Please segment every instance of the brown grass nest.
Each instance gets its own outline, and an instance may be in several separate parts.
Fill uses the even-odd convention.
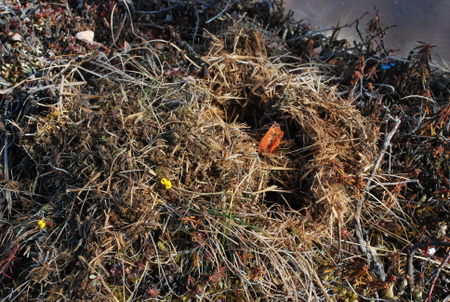
[[[14,214],[0,237],[5,253],[17,246],[20,251],[12,279],[4,278],[0,296],[24,294],[52,301],[59,299],[101,301],[129,301],[149,299],[182,300],[193,298],[218,301],[295,300],[315,301],[331,299],[318,271],[332,259],[326,253],[336,253],[331,247],[341,227],[351,218],[377,154],[378,130],[328,84],[329,79],[313,64],[302,64],[284,50],[282,44],[268,33],[240,23],[218,36],[211,35],[209,53],[202,57],[205,75],[195,77],[182,72],[190,59],[169,43],[162,47],[151,42],[127,50],[108,59],[98,55],[67,63],[63,71],[54,74],[54,102],[42,103],[39,111],[30,115],[27,127],[21,129],[24,155],[33,168],[9,189],[13,195],[13,208],[27,215]],[[273,154],[257,153],[258,142],[273,122],[278,122],[285,133],[282,143]],[[165,51],[179,59],[179,66],[169,68],[163,59]],[[162,177],[170,180],[173,186],[167,190],[161,183]],[[36,222],[42,219],[47,223],[45,228],[36,227]]]

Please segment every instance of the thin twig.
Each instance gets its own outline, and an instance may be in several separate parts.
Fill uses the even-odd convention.
[[[432,294],[437,280],[443,268],[449,260],[450,258],[450,250],[447,254],[446,258],[444,260],[438,268],[436,273],[432,281],[429,292],[427,296],[424,301],[425,302],[431,302],[432,300]]]
[[[158,14],[164,12],[169,11],[181,5],[178,2],[177,4],[164,8],[163,8],[159,10],[151,11],[147,11],[137,10],[134,12],[141,14]]]
[[[196,7],[194,6],[193,8],[195,13],[196,19],[195,28],[194,33],[192,39],[192,44],[195,44],[195,40],[197,36],[199,25],[200,20],[199,17],[198,11]]]
[[[318,33],[329,31],[335,31],[340,30],[344,28],[348,28],[353,26],[355,24],[367,14],[369,13],[367,12],[366,11],[363,15],[351,23],[340,26],[337,26],[328,28],[320,29],[315,31],[311,31],[299,36],[291,38],[285,41],[288,43],[297,41],[302,39],[306,37],[310,37]]]
[[[363,44],[364,44],[365,41],[364,37],[361,32],[359,26],[359,20],[356,20],[355,23],[356,23],[355,26],[357,32],[360,39]]]
[[[233,1],[232,0],[228,0],[225,6],[222,11],[221,11],[216,15],[212,18],[206,21],[205,23],[208,24],[215,20],[216,19],[222,16],[228,8],[229,4]]]
[[[414,278],[414,267],[413,263],[414,257],[417,251],[417,250],[432,246],[449,247],[450,247],[450,242],[447,242],[439,240],[427,240],[418,243],[413,246],[409,248],[408,253],[407,274],[407,278],[410,288],[413,289],[415,285]]]
[[[4,139],[3,158],[4,174],[4,178],[7,183],[10,179],[9,166],[9,155],[8,150],[9,146],[9,142],[8,138],[9,134],[7,133],[6,132]],[[10,190],[3,190],[3,194],[4,194],[7,206],[6,205],[9,214],[11,213],[12,209],[12,198]],[[0,205],[0,211],[4,207]]]
[[[408,180],[396,182],[378,183],[374,185],[369,187],[368,189],[371,190],[376,187],[381,186],[388,186],[404,184],[411,183],[416,183],[420,185],[420,181],[417,179],[411,179],[409,180]]]
[[[364,202],[369,198],[367,194],[366,197],[358,201],[355,215],[356,227],[356,235],[361,246],[360,247],[361,250],[367,257],[370,265],[373,266],[379,279],[382,281],[386,281],[386,274],[383,265],[377,258],[376,252],[371,249],[368,245],[364,238],[363,231],[361,224],[361,213]],[[366,191],[369,192],[370,186],[373,180],[387,150],[395,133],[396,133],[401,121],[397,116],[395,119],[395,124],[393,128],[386,136],[380,151],[380,153],[366,185]]]
[[[395,119],[395,124],[392,130],[388,134],[385,138],[376,163],[369,178],[367,183],[366,188],[369,188],[377,171],[388,148],[390,144],[393,137],[397,131],[398,128],[401,122],[401,121],[397,116]]]

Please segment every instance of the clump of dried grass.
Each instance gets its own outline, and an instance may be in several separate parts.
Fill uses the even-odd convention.
[[[118,55],[110,60],[92,59],[89,66],[79,64],[67,65],[59,80],[59,102],[47,106],[48,114],[32,115],[25,133],[34,139],[20,143],[34,163],[29,193],[39,206],[30,206],[26,217],[9,225],[1,241],[6,245],[20,244],[23,264],[30,269],[15,273],[15,280],[5,287],[11,295],[45,296],[47,300],[68,299],[130,301],[157,297],[164,299],[186,298],[241,300],[330,300],[317,272],[322,255],[315,245],[333,236],[323,228],[344,219],[353,199],[360,195],[362,188],[353,185],[364,176],[373,159],[377,134],[352,106],[327,89],[320,75],[313,67],[294,69],[279,57],[269,58],[264,33],[235,26],[235,31],[215,37],[210,53],[202,59],[208,64],[209,79],[186,78],[172,84],[163,77],[156,52],[150,45],[144,55],[142,48]],[[260,135],[272,120],[282,121],[287,133],[283,146],[271,156],[258,154],[256,148]],[[46,230],[37,229],[34,222],[43,217],[52,223]],[[174,186],[167,190],[159,183],[162,177],[170,179]],[[27,206],[24,199],[15,201],[14,208]],[[280,199],[268,200],[270,194]]]
[[[202,58],[209,66],[210,74],[209,79],[198,83],[209,97],[226,109],[228,120],[244,120],[251,124],[253,133],[261,133],[267,124],[273,121],[282,122],[288,135],[285,149],[275,158],[270,158],[273,164],[286,171],[275,177],[280,178],[277,183],[298,187],[303,185],[302,190],[312,194],[310,213],[318,214],[314,218],[321,226],[325,222],[332,225],[336,218],[341,222],[353,200],[362,196],[364,179],[373,163],[376,155],[378,132],[372,125],[353,105],[337,96],[327,84],[327,78],[313,65],[298,66],[283,62],[288,55],[267,56],[271,51],[266,47],[275,43],[282,43],[268,33],[255,30],[245,30],[243,26],[236,25],[234,29],[228,31],[223,38],[212,37],[214,42],[208,55]],[[273,40],[267,42],[263,36]]]

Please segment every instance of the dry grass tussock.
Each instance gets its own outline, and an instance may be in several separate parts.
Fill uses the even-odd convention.
[[[328,245],[335,236],[336,226],[344,224],[357,199],[361,198],[364,182],[376,157],[378,132],[352,105],[338,97],[327,84],[327,80],[312,64],[294,68],[282,53],[270,57],[266,33],[237,26],[222,36],[213,36],[209,54],[202,58],[210,73],[204,78],[184,78],[170,82],[165,76],[158,51],[149,45],[120,53],[107,60],[99,56],[88,58],[81,62],[70,62],[62,69],[55,68],[53,80],[57,102],[40,105],[43,110],[30,115],[27,127],[21,129],[24,160],[32,162],[34,167],[11,192],[14,196],[13,209],[27,213],[27,217],[14,215],[0,236],[1,246],[20,247],[22,254],[14,270],[19,272],[0,289],[1,296],[12,299],[25,293],[51,301],[61,299],[103,301],[134,301],[158,297],[165,300],[195,298],[207,300],[288,300],[311,301],[331,300],[318,274],[319,266],[334,258],[326,255]],[[257,154],[257,143],[272,122],[278,122],[286,134],[280,147],[272,154]],[[167,190],[160,182],[163,177],[169,179],[173,186]],[[48,221],[45,229],[35,228],[38,219]]]
[[[244,121],[251,126],[251,136],[258,138],[271,122],[281,122],[287,133],[283,150],[275,155],[262,158],[272,165],[271,181],[297,194],[288,205],[303,208],[311,201],[307,213],[313,215],[315,223],[333,226],[336,219],[341,221],[346,214],[352,200],[361,197],[363,180],[375,161],[377,148],[375,144],[379,135],[378,130],[350,104],[338,97],[328,83],[328,79],[312,64],[304,65],[284,63],[283,59],[287,53],[268,58],[266,48],[275,45],[266,41],[261,31],[253,30],[244,31],[241,26],[237,26],[232,30],[228,31],[223,40],[213,36],[214,43],[208,55],[202,58],[209,65],[210,79],[198,83],[204,93],[226,110],[226,121]],[[312,198],[298,201],[298,190],[311,194]],[[266,33],[267,39],[271,39],[270,34]]]

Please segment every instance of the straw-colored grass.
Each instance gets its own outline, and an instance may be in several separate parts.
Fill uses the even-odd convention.
[[[128,301],[157,295],[166,298],[195,296],[201,299],[253,300],[258,299],[319,301],[330,299],[317,273],[316,248],[313,243],[332,236],[336,220],[341,222],[358,190],[348,188],[350,179],[362,178],[373,158],[375,133],[369,132],[370,124],[349,104],[335,96],[325,85],[313,66],[298,71],[265,55],[265,41],[260,33],[240,28],[232,46],[217,36],[208,56],[202,58],[208,64],[209,78],[195,80],[187,78],[176,83],[169,83],[163,77],[156,57],[131,72],[123,72],[113,61],[119,58],[123,66],[135,66],[141,59],[130,51],[106,62],[93,57],[90,69],[80,64],[67,65],[59,78],[59,102],[47,106],[46,114],[31,116],[26,131],[34,140],[24,144],[25,149],[37,166],[30,184],[36,185],[32,192],[46,200],[34,217],[7,229],[9,245],[13,241],[27,249],[25,261],[29,269],[20,274],[19,280],[28,280],[24,290],[37,289],[37,284],[52,290],[47,299],[78,297],[82,299]],[[267,117],[281,123],[287,134],[280,148],[272,155],[258,154],[256,145],[266,125],[259,124]],[[37,230],[34,223],[41,217],[51,222],[46,229]],[[245,121],[244,111],[250,112],[257,121],[250,125]],[[170,180],[173,188],[165,189],[160,183],[162,177]],[[148,49],[147,56],[155,56],[155,50]],[[270,194],[278,200],[266,200]],[[74,291],[71,295],[66,284]]]
[[[350,100],[341,98],[325,65],[306,63],[289,53],[278,36],[243,18],[236,20],[227,16],[229,26],[209,36],[209,50],[200,58],[184,52],[174,43],[160,40],[132,46],[107,58],[101,54],[71,60],[46,68],[49,96],[27,115],[25,125],[17,125],[22,164],[30,169],[1,187],[10,196],[11,211],[0,235],[2,286],[0,296],[11,301],[18,298],[52,301],[188,301],[352,301],[376,295],[381,288],[385,298],[392,298],[393,281],[379,285],[368,267],[372,264],[369,253],[359,253],[358,247],[388,258],[397,252],[397,245],[376,236],[386,233],[405,245],[411,244],[409,235],[396,226],[414,227],[398,200],[389,183],[410,180],[393,174],[381,174],[375,164],[379,156],[380,126],[362,115]],[[258,143],[273,122],[279,123],[285,134],[279,147],[271,154],[258,154]],[[369,236],[379,243],[376,247],[360,245],[352,230],[358,205],[364,210],[360,218]],[[193,76],[185,66],[203,64],[203,75]],[[163,177],[171,182],[170,188],[161,183]],[[14,279],[6,275],[14,270]]]

